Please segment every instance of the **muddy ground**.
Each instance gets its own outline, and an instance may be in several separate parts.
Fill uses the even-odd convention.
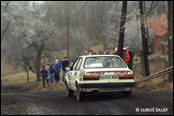
[[[75,98],[75,94],[73,97],[69,98],[65,97],[65,91],[59,91],[61,90],[57,91],[53,91],[31,92],[9,93],[1,93],[1,115],[38,115],[36,114],[43,115],[50,115],[48,114],[55,115],[90,115],[117,115],[121,114],[134,115],[144,114],[167,115],[172,115],[173,113],[173,93],[171,92],[146,92],[137,90],[133,90],[132,96],[128,97],[122,97],[124,96],[120,93],[114,95],[108,94],[110,95],[89,95],[85,96],[85,98],[82,102],[78,103]],[[145,111],[143,110],[146,109]]]

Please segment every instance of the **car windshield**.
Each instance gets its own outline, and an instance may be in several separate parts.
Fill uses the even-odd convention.
[[[84,65],[84,68],[125,68],[127,67],[119,57],[113,56],[101,56],[99,57],[90,57],[86,58]]]

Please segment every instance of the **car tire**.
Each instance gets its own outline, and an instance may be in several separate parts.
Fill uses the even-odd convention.
[[[133,91],[125,91],[124,93],[123,91],[123,96],[126,97],[127,97],[131,96],[132,92]]]
[[[80,92],[80,90],[77,84],[76,95],[76,100],[79,102],[83,100],[84,98],[84,93],[82,92]]]
[[[73,95],[73,91],[69,88],[67,84],[66,85],[66,97],[72,97]]]

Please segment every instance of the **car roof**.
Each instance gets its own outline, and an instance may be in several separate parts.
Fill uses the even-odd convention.
[[[94,57],[107,56],[112,56],[121,57],[117,55],[83,55],[78,57],[85,57],[83,58],[90,57]]]

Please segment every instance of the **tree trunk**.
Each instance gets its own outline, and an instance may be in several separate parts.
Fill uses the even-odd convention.
[[[40,81],[40,57],[39,56],[40,56],[39,54],[37,58],[36,61],[37,61],[36,64],[36,73],[37,81]]]
[[[29,82],[29,72],[27,70],[27,82]]]
[[[120,21],[120,23],[119,38],[118,50],[118,54],[122,59],[123,57],[123,53],[124,39],[124,33],[125,29],[124,25],[126,21],[127,6],[127,1],[123,1],[122,6],[121,23]]]
[[[41,65],[40,67],[41,63],[41,59],[43,59],[41,57],[44,50],[44,44],[43,42],[37,51],[36,64],[36,71],[37,81],[38,81],[42,80],[40,78],[40,69]]]
[[[168,40],[168,61],[169,67],[172,66],[173,66],[173,1],[168,1],[168,37],[169,35]],[[168,77],[169,81],[173,81],[173,72],[169,73]]]
[[[35,67],[37,67],[36,72],[37,81],[40,81],[40,60],[38,64],[37,62],[37,66]]]

